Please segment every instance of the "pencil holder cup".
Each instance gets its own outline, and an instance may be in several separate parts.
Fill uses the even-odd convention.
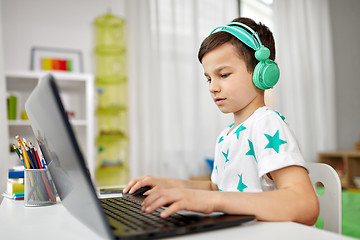
[[[24,205],[30,207],[42,206],[51,205],[56,203],[56,194],[54,186],[50,175],[48,169],[25,169],[25,173],[24,178],[25,178],[24,199]]]

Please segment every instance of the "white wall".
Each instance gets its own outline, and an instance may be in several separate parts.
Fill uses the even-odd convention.
[[[358,70],[360,63],[360,17],[359,13],[360,7],[360,1],[356,0],[330,0],[330,13],[332,24],[333,46],[334,54],[335,80],[337,123],[338,149],[354,149],[354,141],[360,141],[360,77]]]
[[[101,0],[60,0],[62,1],[48,0],[25,1],[21,0],[2,0],[2,5],[1,14],[3,26],[4,61],[5,71],[14,70],[30,70],[30,52],[32,46],[39,46],[56,47],[78,49],[82,51],[84,59],[84,71],[88,73],[94,73],[94,56],[93,52],[94,46],[94,28],[93,21],[98,16],[107,13],[108,8],[111,7],[111,12],[116,15],[121,16],[125,16],[124,0],[107,1]]]
[[[0,17],[0,130],[1,128],[0,135],[0,151],[2,154],[0,158],[0,193],[3,193],[5,191],[7,178],[8,161],[8,153],[7,144],[1,144],[7,141],[8,137],[8,132],[6,120],[7,113],[6,113],[5,88],[5,84],[3,72],[3,46],[2,39],[3,41],[2,26],[2,20]],[[2,9],[2,3],[0,0],[0,13]],[[3,197],[0,194],[0,203]]]
[[[59,1],[51,0],[38,0],[34,1],[14,0],[0,0],[0,130],[0,153],[8,153],[7,145],[8,131],[6,122],[5,91],[4,71],[30,70],[30,54],[32,46],[42,46],[77,49],[82,51],[84,60],[84,71],[88,73],[94,73],[94,27],[93,22],[96,17],[106,13],[110,7],[112,14],[123,17],[125,14],[124,0],[78,0],[74,1],[70,0],[63,0]],[[7,156],[2,155],[0,159],[0,193],[4,192],[7,176],[8,163]],[[0,194],[0,202],[2,198]]]

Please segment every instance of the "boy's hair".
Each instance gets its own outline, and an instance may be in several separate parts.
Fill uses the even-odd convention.
[[[241,41],[234,36],[229,33],[223,31],[219,31],[212,34],[203,40],[198,53],[198,59],[202,64],[202,59],[205,54],[215,48],[228,42],[232,44],[237,50],[237,54],[244,59],[249,73],[253,73],[254,69],[258,62],[255,57],[255,50],[254,50],[246,45]],[[275,60],[275,43],[272,32],[270,31],[268,27],[261,23],[258,24],[253,20],[249,18],[236,18],[231,22],[239,22],[244,24],[248,26],[255,31],[258,35],[263,45],[270,50],[270,55],[269,59]]]

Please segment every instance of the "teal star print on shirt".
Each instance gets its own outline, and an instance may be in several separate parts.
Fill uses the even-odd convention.
[[[274,112],[278,114],[281,118],[281,119],[285,121],[285,117],[282,115],[277,111],[273,110]],[[266,110],[270,110],[268,107]]]
[[[240,132],[246,129],[246,127],[245,127],[241,124],[234,133],[235,134],[237,135],[237,139],[239,139],[239,136]]]
[[[219,139],[218,143],[222,142],[224,139],[224,137],[222,135]]]
[[[287,143],[287,142],[279,138],[279,130],[277,130],[277,132],[273,135],[275,136],[271,136],[267,134],[264,134],[269,141],[269,142],[265,147],[265,149],[269,148],[273,148],[277,153],[279,153],[279,149],[280,145]]]
[[[240,192],[243,192],[244,189],[248,187],[243,183],[242,177],[242,173],[241,175],[237,175],[239,176],[239,180],[237,188]]]
[[[255,159],[257,163],[257,160],[255,154],[253,143],[249,140],[248,141],[250,149],[246,154],[247,155],[253,156]]]
[[[276,113],[280,116],[282,120],[285,120],[285,117],[278,112],[277,111],[273,111]]]
[[[227,162],[230,160],[228,158],[229,150],[228,148],[226,153],[224,152],[222,152],[225,158],[225,165],[226,163]]]

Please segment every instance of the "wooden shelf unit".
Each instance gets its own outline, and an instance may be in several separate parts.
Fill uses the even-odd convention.
[[[336,151],[332,152],[327,152],[319,153],[318,158],[318,162],[327,164],[331,166],[336,170],[339,175],[341,181],[342,187],[347,189],[350,188],[357,188],[353,181],[353,177],[360,176],[360,151]]]

